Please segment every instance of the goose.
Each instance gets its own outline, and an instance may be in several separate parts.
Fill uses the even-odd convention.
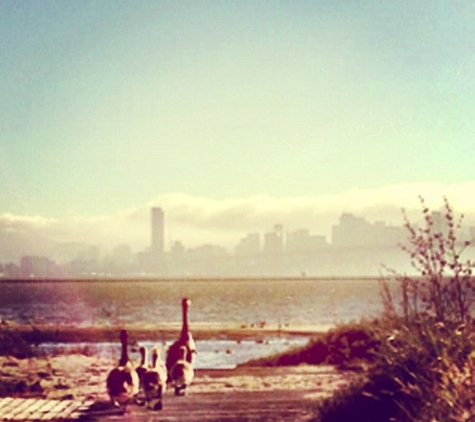
[[[144,385],[143,384],[143,377],[145,373],[149,368],[148,361],[148,354],[147,349],[143,346],[142,345],[139,349],[140,359],[140,363],[136,370],[139,380],[140,386]]]
[[[174,365],[180,358],[180,348],[185,345],[186,348],[186,360],[191,363],[193,363],[194,354],[197,353],[196,349],[196,345],[188,327],[188,308],[192,302],[188,299],[183,297],[182,302],[182,327],[181,332],[179,337],[169,348],[167,352],[166,361],[166,366],[169,373]]]
[[[136,371],[139,379],[139,393],[136,399],[136,403],[140,405],[144,405],[144,388],[143,381],[144,375],[150,367],[148,363],[148,354],[147,349],[143,346],[139,347],[140,360],[140,364],[136,367]]]
[[[111,370],[107,377],[106,384],[107,389],[111,402],[115,406],[125,408],[131,399],[138,394],[139,388],[139,379],[137,373],[129,359],[127,347],[128,347],[128,336],[127,331],[121,330],[120,334],[121,348],[121,356],[118,365]]]
[[[176,396],[182,396],[186,394],[186,389],[192,382],[194,378],[194,372],[193,365],[186,360],[187,354],[187,349],[184,345],[179,348],[180,355],[179,359],[171,369],[171,380],[174,386]]]
[[[152,355],[152,366],[145,372],[143,380],[143,385],[147,407],[148,408],[154,410],[161,410],[163,406],[162,399],[166,389],[167,379],[167,370],[160,357],[160,350],[159,346],[155,346]]]

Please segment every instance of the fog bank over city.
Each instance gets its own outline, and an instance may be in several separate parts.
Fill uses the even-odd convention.
[[[53,219],[38,215],[22,216],[5,213],[0,215],[0,261],[18,260],[20,256],[29,254],[50,256],[59,243],[85,243],[97,246],[106,254],[118,245],[128,244],[134,253],[146,249],[150,244],[150,207],[162,207],[165,213],[165,239],[164,244],[166,252],[177,241],[190,248],[206,244],[221,245],[231,252],[245,235],[252,232],[263,233],[273,229],[275,224],[281,224],[285,230],[294,231],[304,228],[309,229],[312,234],[324,237],[331,244],[331,228],[338,223],[341,213],[351,213],[370,222],[383,221],[390,225],[401,226],[403,222],[401,209],[405,208],[412,221],[417,222],[421,216],[421,207],[417,196],[422,195],[432,210],[439,210],[443,204],[443,196],[447,197],[457,215],[465,213],[464,226],[475,226],[475,199],[469,194],[475,190],[475,183],[452,185],[429,183],[393,185],[375,189],[354,189],[341,194],[316,196],[278,198],[262,195],[239,198],[209,198],[180,193],[171,193],[159,196],[154,200],[137,207],[116,214],[84,218],[78,215],[74,215]]]

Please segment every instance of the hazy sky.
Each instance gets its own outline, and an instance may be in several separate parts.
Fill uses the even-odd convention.
[[[456,193],[456,197],[474,196],[475,168],[475,4],[472,0],[344,1],[333,0],[243,1],[56,1],[0,0],[0,214],[11,219],[26,218],[56,222],[74,219],[107,218],[161,204],[169,214],[205,214],[211,209],[228,210],[216,219],[194,215],[203,230],[238,225],[240,230],[258,213],[275,210],[278,218],[303,209],[312,210],[311,217],[337,203],[337,212],[359,207],[351,198],[366,201],[367,210],[381,203],[405,206],[392,191],[405,192],[417,200],[417,195]],[[269,228],[274,221],[267,217]]]

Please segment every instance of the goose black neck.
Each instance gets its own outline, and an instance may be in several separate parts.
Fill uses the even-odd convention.
[[[120,339],[121,343],[121,357],[119,362],[119,366],[124,366],[127,364],[128,360],[128,353],[127,348],[128,344],[127,339],[127,333],[124,329],[123,331],[121,331]]]
[[[141,365],[145,365],[147,360],[147,352],[145,348],[141,348],[140,350],[141,358]]]
[[[158,359],[158,354],[155,350],[152,355],[152,367],[155,368],[157,367]]]
[[[187,316],[188,312],[188,303],[187,299],[183,299],[182,304],[182,328],[180,338],[183,340],[187,340],[188,334],[188,320]]]

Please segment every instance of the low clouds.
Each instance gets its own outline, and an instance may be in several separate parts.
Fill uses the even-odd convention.
[[[465,213],[465,225],[475,225],[475,200],[472,194],[475,190],[475,182],[465,184],[449,185],[426,183],[393,185],[375,189],[353,189],[341,194],[300,197],[288,197],[276,198],[265,195],[236,198],[214,199],[179,193],[171,193],[159,196],[154,200],[141,206],[112,215],[95,218],[73,218],[57,220],[36,216],[17,216],[10,214],[0,214],[0,262],[15,258],[25,253],[48,254],[62,243],[85,243],[99,246],[104,253],[121,244],[130,244],[134,252],[145,250],[150,244],[150,207],[160,206],[165,212],[165,236],[167,249],[174,241],[181,240],[187,248],[207,243],[221,244],[231,250],[247,233],[256,232],[263,233],[272,230],[275,224],[283,224],[285,230],[292,231],[307,227],[314,234],[326,235],[331,242],[331,227],[338,223],[340,215],[347,211],[371,221],[382,220],[394,225],[402,225],[401,209],[405,208],[412,220],[416,221],[420,216],[419,194],[423,196],[430,207],[435,210],[441,207],[445,195],[458,214]]]
[[[420,212],[419,195],[423,196],[430,207],[437,210],[443,203],[443,197],[446,196],[457,212],[469,214],[475,211],[475,203],[470,194],[475,187],[475,182],[462,185],[445,185],[429,183],[393,185],[377,189],[354,189],[342,194],[300,197],[288,197],[276,198],[264,195],[219,200],[180,194],[167,194],[156,199],[150,206],[161,206],[166,213],[169,224],[200,230],[245,232],[270,230],[277,223],[284,224],[290,231],[305,227],[329,236],[332,225],[337,224],[341,213],[350,212],[365,217],[371,221],[382,220],[395,224],[402,224],[401,208],[405,208],[410,216],[417,219]]]

